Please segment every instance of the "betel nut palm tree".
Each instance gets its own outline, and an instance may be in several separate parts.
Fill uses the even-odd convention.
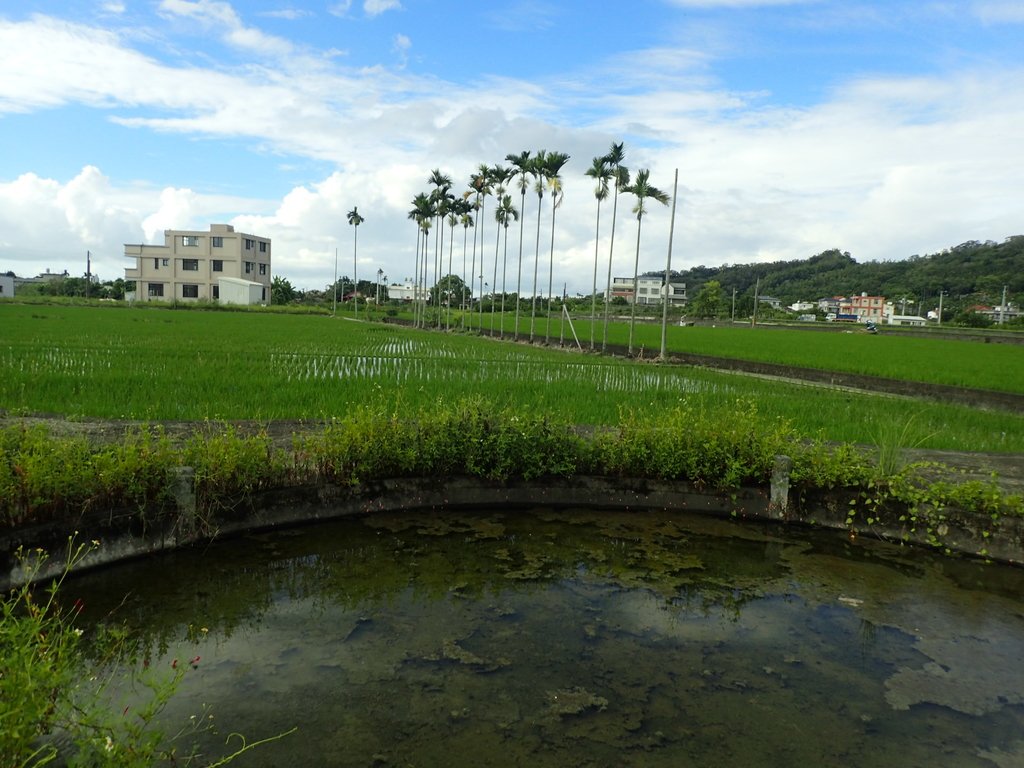
[[[354,247],[353,258],[354,262],[353,281],[354,285],[353,298],[355,306],[355,317],[358,318],[358,290],[357,267],[357,244],[358,226],[366,220],[358,212],[357,207],[353,207],[353,209],[347,213],[347,222],[354,227]]]
[[[488,170],[488,178],[498,201],[505,195],[505,182],[511,177],[512,172],[500,165],[496,165]],[[491,315],[490,324],[491,335],[494,336],[494,319],[496,303],[493,299],[493,294],[497,292],[497,272],[498,250],[502,228],[496,225],[496,233],[495,250],[493,262]],[[481,248],[483,248],[483,239],[481,235]],[[504,284],[501,290],[504,294]]]
[[[630,172],[622,163],[625,155],[623,143],[613,144],[605,160],[612,167],[614,183],[613,208],[607,275],[607,286],[605,296],[605,307],[603,328],[602,351],[607,348],[609,317],[611,298],[613,258],[617,212],[617,202],[619,194],[629,183]]]
[[[519,154],[508,154],[505,159],[514,167],[513,175],[518,177],[518,183],[521,194],[521,200],[520,211],[524,211],[526,191],[528,187],[527,177],[530,173],[531,151],[523,151]],[[514,324],[514,339],[518,340],[521,291],[523,239],[525,215],[521,215],[520,220],[520,227],[517,286],[516,295],[516,304]]]
[[[504,247],[502,265],[502,295],[501,300],[502,328],[504,325],[504,314],[505,308],[506,286],[507,248],[508,227],[511,222],[520,219],[519,213],[512,203],[511,195],[505,194],[500,197],[495,216],[496,221],[504,231]]]
[[[443,173],[438,169],[433,169],[427,183],[432,184],[435,188],[431,194],[431,199],[434,206],[434,213],[438,227],[438,236],[435,240],[434,271],[435,284],[440,278],[441,262],[443,251],[443,229],[444,217],[448,214],[450,201],[454,198],[450,192],[452,181],[451,177]],[[440,293],[437,292],[437,325],[439,328],[441,319],[440,310]]]
[[[594,193],[597,203],[597,208],[595,238],[595,252],[593,276],[590,345],[592,352],[595,346],[596,318],[596,292],[599,257],[601,204],[607,197],[609,193],[609,181],[613,175],[607,156],[593,157],[592,165],[584,174],[594,179],[596,183]],[[606,295],[605,299],[606,303],[610,298]]]
[[[490,167],[486,164],[480,164],[476,172],[470,176],[470,194],[475,196],[473,207],[477,214],[478,227],[474,232],[473,252],[468,285],[472,285],[473,276],[476,272],[477,230],[479,230],[481,257],[483,253],[485,212],[485,206],[486,196],[491,193]],[[466,282],[465,274],[462,279]]]
[[[553,287],[553,258],[555,235],[555,224],[556,212],[564,195],[560,173],[570,156],[561,152],[549,152],[546,158],[543,170],[545,182],[551,194],[552,201],[551,224],[551,238],[549,256],[549,276],[547,296],[548,300],[546,318],[545,343],[549,343],[551,322],[550,309]]]
[[[534,180],[534,190],[538,197],[538,210],[536,236],[533,283],[531,299],[531,309],[529,339],[532,343],[534,337],[536,310],[540,233],[542,204],[545,188],[545,171],[547,160],[547,151],[541,148],[529,163],[529,172]]]
[[[417,328],[422,325],[423,313],[420,304],[420,297],[424,295],[423,290],[426,280],[425,274],[426,266],[427,241],[431,221],[434,214],[433,207],[430,197],[425,193],[418,193],[413,200],[413,207],[408,214],[408,218],[415,222],[417,231],[416,261],[414,271],[413,294],[414,324]],[[422,240],[422,249],[420,245]]]
[[[638,172],[633,183],[622,190],[635,196],[637,201],[632,210],[637,219],[637,237],[633,284],[633,297],[631,308],[629,331],[628,354],[632,355],[635,317],[635,313],[638,297],[638,268],[639,262],[641,229],[642,219],[646,212],[646,200],[651,199],[666,205],[670,202],[668,194],[649,183],[649,169],[643,169]]]

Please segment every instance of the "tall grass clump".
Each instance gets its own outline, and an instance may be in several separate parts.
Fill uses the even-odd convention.
[[[398,412],[374,407],[361,408],[342,418],[333,420],[322,432],[297,437],[294,454],[312,476],[353,485],[375,479],[416,476],[421,477],[463,475],[498,480],[520,477],[525,479],[572,474],[579,462],[584,448],[573,427],[563,420],[548,414],[525,414],[496,406],[482,398],[476,397],[449,403],[439,401],[433,406],[400,417]]]
[[[110,443],[98,449],[82,437],[53,438],[42,425],[32,426],[11,426],[0,430],[0,519],[8,526],[80,517],[94,511],[128,507],[137,512],[143,520],[166,509],[170,501],[169,480],[172,469],[179,460],[163,431],[144,428],[128,430],[120,441]]]
[[[196,521],[182,521],[207,532],[212,532],[212,518],[218,515],[229,515],[248,510],[253,495],[269,488],[285,485],[291,477],[291,461],[286,452],[274,446],[265,429],[253,435],[241,436],[232,425],[219,426],[207,424],[205,428],[191,437],[179,452],[179,466],[190,467],[194,472],[194,490],[196,498]]]
[[[796,437],[792,427],[785,421],[760,418],[755,403],[738,400],[731,409],[712,413],[685,403],[664,412],[623,410],[618,429],[600,432],[595,439],[595,463],[603,473],[621,476],[682,480],[717,488],[732,488],[745,483],[761,483],[769,479],[774,459]]]

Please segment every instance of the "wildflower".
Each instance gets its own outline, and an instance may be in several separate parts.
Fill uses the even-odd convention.
[[[108,735],[105,740],[105,750],[108,752],[112,752],[114,748],[114,744],[110,736]]]
[[[81,637],[84,633],[84,630],[83,630],[79,628],[75,628],[72,630],[73,634],[77,637]]]

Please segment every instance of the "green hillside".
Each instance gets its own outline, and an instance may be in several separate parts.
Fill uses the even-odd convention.
[[[1016,235],[1000,243],[970,241],[935,254],[915,255],[901,261],[872,261],[860,263],[847,252],[831,249],[804,260],[713,267],[699,266],[675,274],[676,279],[686,283],[691,296],[695,296],[704,283],[714,279],[722,285],[723,295],[730,296],[734,288],[738,296],[753,295],[755,284],[760,279],[760,294],[777,297],[787,304],[800,300],[813,301],[823,297],[858,294],[882,295],[897,301],[903,297],[929,308],[937,305],[939,292],[946,291],[945,304],[952,311],[975,304],[992,305],[999,303],[1005,285],[1009,300],[1019,303],[1024,287],[1024,235]]]

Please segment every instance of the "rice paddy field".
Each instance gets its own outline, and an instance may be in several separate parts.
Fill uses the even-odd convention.
[[[671,352],[707,355],[938,384],[1024,393],[1024,346],[985,343],[938,338],[887,335],[883,326],[877,335],[866,334],[860,326],[841,325],[817,332],[788,329],[759,328],[725,323],[716,327],[706,326],[681,327],[674,323],[667,328],[667,348]],[[634,348],[657,356],[661,343],[660,322],[637,322],[634,329]],[[628,323],[618,322],[609,325],[608,344],[624,346],[628,343]],[[483,319],[484,332],[500,327],[510,332],[516,327],[513,315],[491,318],[485,313]],[[575,330],[583,347],[589,349],[592,328],[589,320],[574,320]],[[570,344],[574,344],[570,329],[557,318],[552,318],[550,336],[556,343],[563,334]],[[545,318],[537,317],[533,334],[543,338],[547,327]],[[520,335],[529,330],[529,316],[519,319]],[[599,348],[603,332],[602,323],[594,327],[594,335]],[[473,315],[472,327],[480,327],[480,316]]]
[[[463,334],[431,332],[329,316],[193,311],[144,308],[53,306],[0,304],[0,408],[10,414],[55,414],[84,419],[185,420],[317,420],[343,416],[356,408],[371,407],[389,414],[416,411],[439,402],[479,396],[496,405],[557,414],[581,425],[615,425],[624,411],[668,410],[683,403],[711,410],[737,411],[737,403],[754,402],[760,417],[787,419],[808,436],[876,444],[898,438],[903,445],[973,451],[1024,451],[1024,415],[846,392],[678,366],[633,362],[572,351],[540,348]],[[906,378],[929,371],[928,381],[1019,391],[1024,381],[1024,352],[1020,347],[914,339],[775,331],[760,333],[740,329],[673,328],[669,348],[677,349],[682,337],[704,347],[685,351],[725,355],[729,349],[760,350],[771,362],[792,362],[786,355],[806,354],[822,335],[838,346],[821,360],[862,358],[869,374],[888,375],[881,370],[903,371]],[[656,351],[660,342],[659,328],[638,326],[637,344]],[[614,325],[610,343],[623,343],[627,328]],[[576,327],[586,347],[590,329]],[[551,336],[560,335],[556,320]]]

